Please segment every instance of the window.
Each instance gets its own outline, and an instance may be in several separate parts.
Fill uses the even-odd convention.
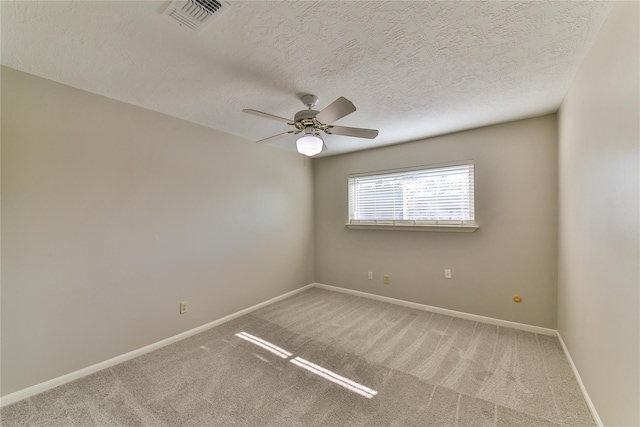
[[[463,231],[474,231],[479,227],[475,224],[474,207],[474,166],[472,160],[459,163],[363,174],[350,175],[348,180],[349,192],[349,219],[347,226],[351,228],[366,228]]]

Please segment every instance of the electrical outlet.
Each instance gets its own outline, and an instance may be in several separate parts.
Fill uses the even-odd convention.
[[[368,279],[371,280],[373,279],[373,272],[369,271],[368,274]]]
[[[390,284],[390,276],[388,274],[384,274],[383,277],[383,283],[386,284]]]
[[[452,278],[451,269],[446,269],[445,268],[444,273],[446,279],[450,279]]]
[[[180,314],[183,314],[187,312],[188,308],[188,302],[185,301],[180,303]]]

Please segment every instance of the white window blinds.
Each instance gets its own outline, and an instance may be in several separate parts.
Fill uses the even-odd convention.
[[[459,225],[472,224],[474,220],[474,166],[472,161],[453,165],[426,167],[418,169],[393,171],[375,174],[349,175],[349,224],[417,225]]]

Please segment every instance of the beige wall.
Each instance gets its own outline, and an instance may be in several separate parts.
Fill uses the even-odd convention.
[[[2,370],[2,396],[153,343],[312,282],[314,277],[312,171],[310,162],[301,156],[267,146],[260,146],[243,139],[2,67],[2,298],[1,302]],[[179,301],[189,301],[189,313],[178,315]]]
[[[555,114],[462,132],[417,142],[320,159],[314,164],[316,216],[316,281],[323,283],[454,310],[550,328],[556,327],[557,241],[557,124]],[[347,229],[347,175],[354,173],[466,160],[475,160],[476,216],[480,229],[474,233],[462,233],[362,230]],[[511,300],[514,294],[522,294],[524,301],[518,305]],[[390,274],[391,285],[382,285],[382,274]],[[452,279],[444,279],[444,268],[452,269]],[[367,280],[367,271],[374,271],[374,280]]]
[[[604,424],[608,426],[640,426],[639,402],[640,328],[640,227],[640,186],[640,129],[639,2],[616,3],[592,47],[560,109],[559,118],[559,313],[558,328],[570,352],[588,392]]]

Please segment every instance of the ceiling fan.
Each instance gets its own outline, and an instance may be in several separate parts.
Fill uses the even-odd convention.
[[[295,129],[267,138],[257,141],[257,143],[267,143],[291,134],[297,135],[304,132],[304,135],[297,140],[296,146],[299,153],[309,156],[314,156],[326,149],[324,142],[320,136],[320,132],[331,134],[372,139],[378,135],[378,130],[338,126],[331,125],[336,121],[355,111],[356,107],[350,101],[342,96],[321,111],[311,109],[318,103],[318,98],[314,95],[307,94],[300,97],[307,109],[296,113],[293,120],[250,109],[241,110],[246,113],[285,123],[294,127]]]

